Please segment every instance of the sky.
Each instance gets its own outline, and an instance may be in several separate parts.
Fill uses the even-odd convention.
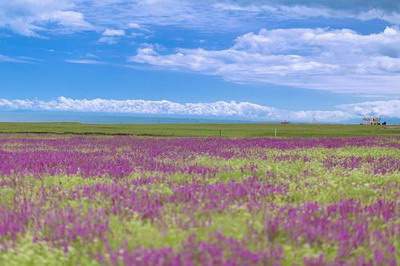
[[[21,0],[0,1],[0,119],[12,121],[15,112],[58,113],[87,113],[125,115],[139,115],[220,118],[255,121],[336,122],[360,121],[361,117],[368,115],[381,116],[388,119],[400,119],[400,1],[394,0],[246,0],[204,1],[186,0]]]

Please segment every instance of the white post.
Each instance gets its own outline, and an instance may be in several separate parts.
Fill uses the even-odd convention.
[[[275,137],[277,137],[277,128],[275,128],[274,133]]]

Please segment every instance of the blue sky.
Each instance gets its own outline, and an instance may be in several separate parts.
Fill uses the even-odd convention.
[[[113,114],[189,116],[276,121],[281,120],[335,122],[353,121],[370,114],[400,119],[400,2],[393,0],[302,1],[268,0],[251,1],[129,0],[14,0],[0,2],[0,111],[4,116],[11,111],[31,110],[41,112],[91,112]]]

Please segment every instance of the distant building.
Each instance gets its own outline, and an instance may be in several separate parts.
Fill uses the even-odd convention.
[[[282,121],[281,123],[282,125],[286,125],[290,123],[291,122],[284,120],[286,121]]]
[[[380,117],[372,116],[365,116],[363,119],[363,123],[361,124],[368,125],[381,125],[381,119]]]

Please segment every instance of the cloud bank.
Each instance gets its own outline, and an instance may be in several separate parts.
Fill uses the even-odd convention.
[[[365,115],[376,115],[395,118],[400,118],[400,100],[382,101],[368,102],[337,106],[335,110],[327,111],[312,111],[308,110],[300,111],[291,111],[247,102],[223,101],[208,103],[179,103],[163,100],[159,101],[137,100],[83,99],[74,99],[63,97],[59,97],[58,99],[49,101],[33,100],[16,100],[0,99],[0,110],[28,110],[82,112],[112,113],[133,114],[172,115],[235,118],[258,121],[277,121],[286,120],[300,122],[341,122],[359,118]]]
[[[340,30],[324,29],[283,29],[269,30],[263,29],[258,33],[248,33],[237,38],[232,47],[222,50],[190,49],[178,49],[174,54],[160,54],[154,47],[150,46],[138,49],[137,54],[130,58],[130,62],[147,64],[165,69],[186,70],[212,75],[220,76],[226,80],[240,83],[257,82],[331,91],[371,94],[400,94],[400,29],[393,27],[387,27],[382,33],[363,35],[347,29]]]
[[[38,36],[38,33],[45,31],[68,31],[73,32],[83,30],[97,30],[112,27],[119,29],[138,29],[141,25],[154,26],[174,26],[210,30],[233,29],[262,21],[283,21],[293,19],[331,18],[336,19],[379,20],[396,25],[400,25],[400,2],[395,0],[391,1],[375,0],[338,0],[334,1],[328,0],[260,0],[256,1],[242,0],[207,0],[201,1],[185,0],[47,0],[2,0],[0,4],[0,27],[7,28],[17,33],[28,36]]]
[[[173,26],[211,30],[218,30],[225,29],[230,30],[261,21],[283,21],[297,19],[330,18],[335,19],[379,20],[398,25],[400,21],[400,1],[368,0],[363,1],[357,0],[261,0],[254,1],[248,0],[205,0],[201,1],[189,0],[110,0],[103,1],[87,0],[79,4],[80,10],[92,21],[96,24],[108,24],[113,22],[114,26],[123,27],[132,22],[144,25]]]
[[[317,17],[338,19],[349,18],[366,21],[375,19],[385,21],[392,24],[400,24],[400,1],[367,0],[363,1],[353,0],[338,0],[334,1],[330,0],[274,0],[242,1],[238,1],[216,1],[213,7],[227,12],[246,13],[251,13],[261,15],[269,15],[281,20],[296,19],[319,18]]]

